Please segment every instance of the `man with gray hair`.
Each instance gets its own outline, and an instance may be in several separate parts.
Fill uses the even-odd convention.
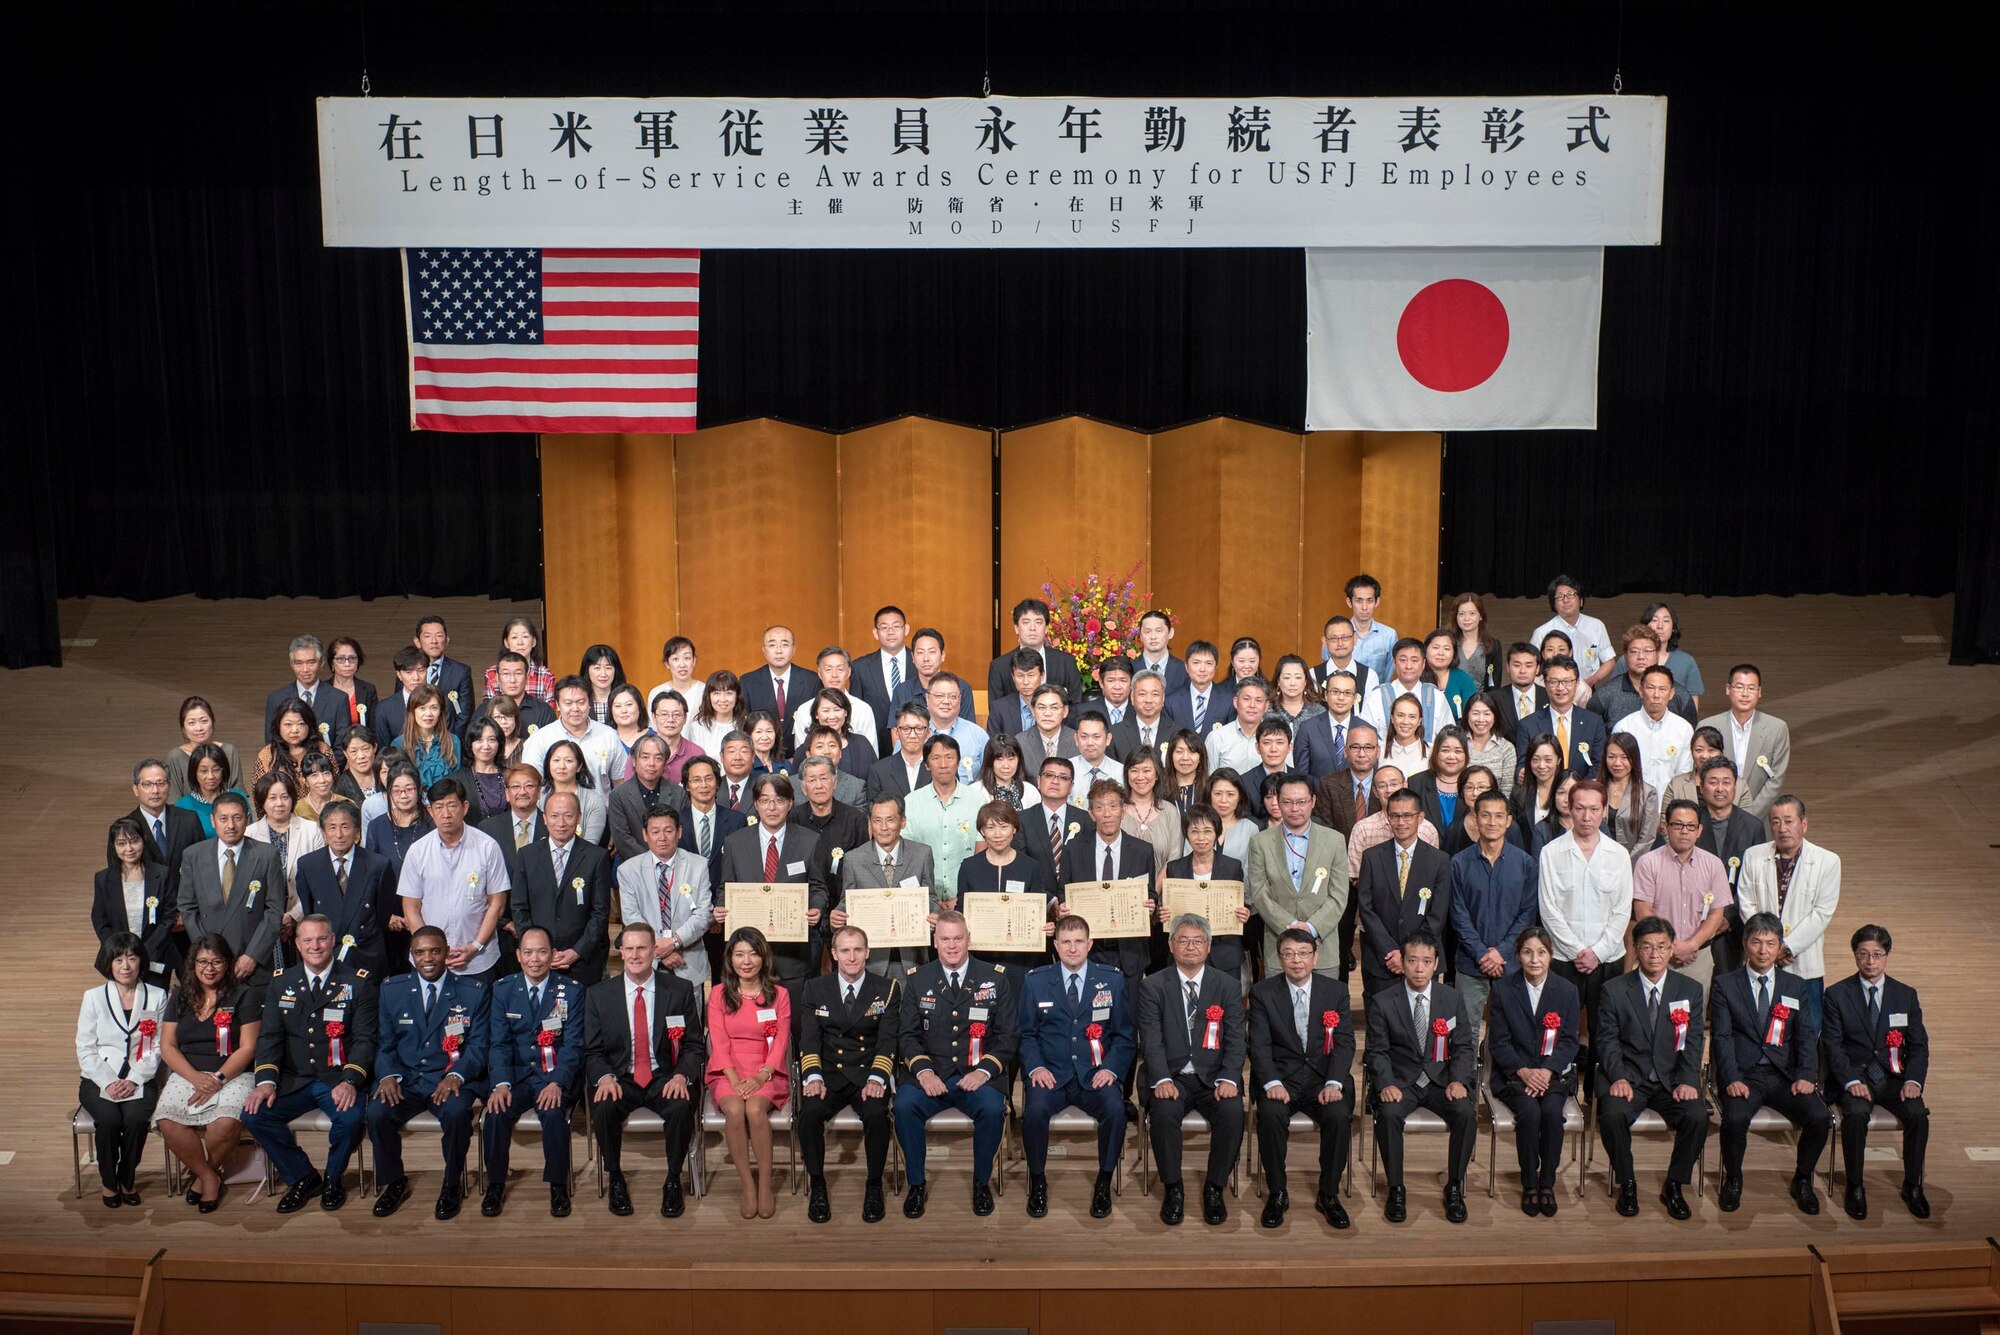
[[[266,701],[264,725],[267,736],[279,709],[290,700],[299,700],[307,706],[316,725],[324,725],[319,734],[333,750],[339,751],[351,726],[350,703],[347,694],[330,684],[318,681],[325,655],[322,643],[315,635],[303,634],[293,638],[289,647],[289,664],[295,680],[269,693]]]
[[[1200,915],[1180,914],[1169,925],[1169,942],[1174,964],[1145,978],[1139,988],[1139,1043],[1146,1076],[1140,1091],[1147,1113],[1148,1132],[1163,1187],[1162,1223],[1180,1225],[1186,1208],[1181,1173],[1183,1122],[1189,1112],[1199,1113],[1209,1126],[1210,1140],[1202,1210],[1204,1222],[1217,1226],[1228,1219],[1224,1192],[1240,1149],[1245,1117],[1240,1081],[1247,1046],[1239,980],[1206,967],[1212,936],[1209,923]]]

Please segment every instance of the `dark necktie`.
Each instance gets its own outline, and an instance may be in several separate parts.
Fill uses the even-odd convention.
[[[960,980],[961,976],[959,970],[952,970],[947,974],[950,990],[955,993],[960,990]]]
[[[847,982],[843,987],[844,1006],[850,1015],[856,999],[857,989],[856,985]]]
[[[1198,729],[1201,725],[1205,713],[1207,693],[1199,691],[1194,694],[1193,705],[1193,724]]]
[[[433,662],[427,667],[426,683],[434,687],[440,685],[441,669],[439,663]]]
[[[889,661],[889,694],[892,701],[900,690],[902,682],[902,674],[900,656],[892,656]]]
[[[1659,1015],[1660,989],[1654,987],[1648,987],[1647,1011],[1649,1031],[1657,1031]]]
[[[672,878],[671,863],[661,861],[658,865],[657,892],[659,906],[661,927],[665,929],[671,920],[670,913]]]
[[[1344,746],[1345,724],[1336,724],[1334,728],[1333,743],[1333,750],[1336,757],[1344,756]]]
[[[1419,993],[1414,1002],[1414,1022],[1419,1049],[1428,1061],[1429,1039],[1429,1014],[1427,993]]]
[[[436,983],[425,981],[424,1012],[427,1017],[431,1013],[436,999]]]
[[[339,893],[344,896],[347,890],[348,880],[348,874],[345,866],[346,858],[343,856],[336,859],[336,882]]]
[[[541,1016],[541,985],[535,984],[530,986],[530,1014],[538,1020]]]
[[[1195,1046],[1195,1029],[1197,1009],[1198,991],[1195,981],[1183,977],[1185,1018],[1190,1052]]]
[[[1116,879],[1113,852],[1112,848],[1108,845],[1104,848],[1103,861],[1103,872],[1102,879],[1107,882]]]
[[[1081,1007],[1081,995],[1080,976],[1072,973],[1069,979],[1068,992],[1070,1006],[1073,1010]]]
[[[1868,1013],[1871,1032],[1880,1026],[1880,990],[1879,983],[1869,986]]]
[[[1767,974],[1758,979],[1757,1004],[1759,1012],[1767,1016],[1770,1009],[1769,986],[1769,978]]]
[[[740,782],[733,782],[730,786],[730,806],[733,808],[740,805],[741,795],[741,786]]]
[[[708,857],[710,850],[711,828],[711,821],[712,813],[704,813],[697,819],[697,851],[704,857]]]
[[[154,817],[152,826],[155,844],[157,849],[164,857],[167,851],[167,840],[164,827],[163,817]]]
[[[787,709],[787,695],[784,678],[774,673],[773,678],[775,693],[776,714],[781,721],[785,718]]]

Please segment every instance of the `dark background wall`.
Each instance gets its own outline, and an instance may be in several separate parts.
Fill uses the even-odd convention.
[[[1628,92],[1671,96],[1664,245],[1608,255],[1597,432],[1457,434],[1447,444],[1442,585],[1519,595],[1565,567],[1601,593],[1640,588],[1707,594],[1946,592],[1963,566],[1980,617],[1994,529],[1993,414],[1967,387],[1991,378],[1993,270],[1973,223],[1992,219],[1993,185],[1966,169],[1976,71],[1994,36],[1891,10],[1854,25],[1808,5],[1375,3],[1284,7],[1094,3],[715,4],[659,8],[552,0],[535,3],[220,6],[64,11],[75,32],[38,53],[14,139],[38,181],[15,220],[15,318],[2,324],[17,513],[0,536],[0,662],[52,661],[53,596],[539,594],[537,473],[531,437],[435,437],[408,432],[401,301],[393,254],[320,247],[312,98],[357,93],[364,60],[379,93],[975,94],[984,70],[1009,94],[1497,94],[1607,90],[1619,66]],[[1297,428],[1304,399],[1303,259],[1298,252],[711,252],[704,258],[703,424],[770,414],[837,430],[908,412],[997,427],[1079,412],[1149,430],[1217,412]],[[1967,652],[2000,639],[1974,626]]]

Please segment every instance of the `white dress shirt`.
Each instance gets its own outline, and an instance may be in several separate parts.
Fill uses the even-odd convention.
[[[1664,793],[1668,782],[1676,775],[1689,772],[1692,768],[1691,745],[1693,728],[1687,721],[1669,710],[1656,722],[1642,708],[1625,716],[1613,726],[1612,731],[1628,733],[1638,742],[1641,751],[1643,779],[1657,792]]]
[[[1619,960],[1624,954],[1624,930],[1630,921],[1633,893],[1631,860],[1624,846],[1601,834],[1592,853],[1587,857],[1569,832],[1545,845],[1539,857],[1539,901],[1543,923],[1554,939],[1556,959],[1571,962],[1585,949],[1593,950],[1601,963]]]
[[[412,845],[398,879],[398,894],[420,901],[425,924],[443,929],[451,945],[476,945],[491,894],[507,894],[511,887],[504,857],[497,841],[476,828],[466,826],[456,847],[447,847],[435,829],[425,834]],[[500,960],[497,940],[487,940],[466,964],[453,973],[482,975]]]
[[[1071,757],[1075,778],[1071,799],[1073,805],[1087,808],[1089,788],[1097,781],[1107,779],[1123,783],[1124,766],[1107,754],[1093,763],[1079,755]]]
[[[650,1065],[655,1079],[670,1065],[671,1054],[650,1050],[652,1037],[657,1028],[657,994],[653,978],[650,974],[644,981],[635,983],[629,975],[623,975],[624,989],[624,1012],[628,1026],[633,1013],[635,996],[643,996],[647,1026],[646,1036],[649,1046]],[[635,1075],[629,1055],[625,1075]],[[632,1052],[636,1055],[636,1033]]]
[[[1211,773],[1227,765],[1241,775],[1262,764],[1254,734],[1246,735],[1239,722],[1228,722],[1211,730],[1206,740],[1206,749]]]

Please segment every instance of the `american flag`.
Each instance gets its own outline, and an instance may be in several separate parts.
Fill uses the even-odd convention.
[[[700,252],[680,249],[431,248],[404,251],[410,342],[411,417],[413,428],[461,432],[690,432],[695,429]]]

